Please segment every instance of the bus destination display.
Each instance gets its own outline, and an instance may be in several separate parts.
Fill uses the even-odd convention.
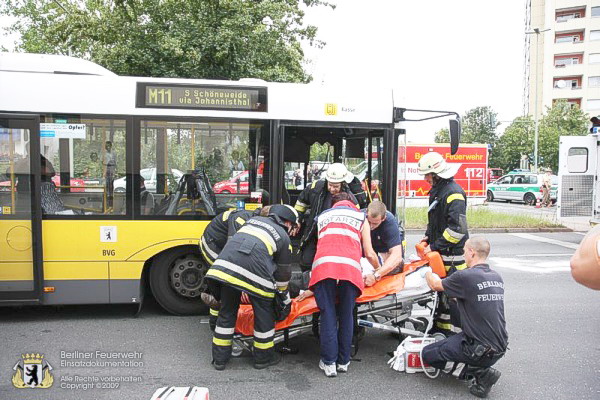
[[[266,105],[267,89],[263,87],[242,87],[195,85],[172,85],[160,84],[138,83],[137,94],[137,107],[154,108],[174,108],[243,111],[266,111]]]

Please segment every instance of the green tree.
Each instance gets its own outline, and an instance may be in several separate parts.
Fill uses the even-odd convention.
[[[449,130],[448,128],[443,128],[441,129],[435,133],[435,135],[434,139],[435,143],[449,143],[450,139]]]
[[[528,155],[533,152],[534,134],[534,122],[530,116],[518,117],[508,126],[492,151],[491,155],[494,159],[494,164],[489,163],[491,167],[498,167],[504,169],[505,172],[520,167],[520,162],[522,155]]]
[[[462,129],[461,142],[466,143],[490,144],[493,148],[497,140],[497,136],[496,129],[499,124],[497,121],[497,114],[490,106],[480,106],[472,109],[466,112],[462,119]]]
[[[335,7],[323,0],[253,0],[5,0],[0,6],[0,14],[16,18],[16,22],[7,30],[21,35],[16,50],[26,52],[70,55],[91,60],[120,75],[222,79],[258,78],[271,81],[306,82],[311,79],[301,67],[305,57],[300,43],[307,40],[310,45],[321,46],[325,44],[316,39],[317,28],[303,23],[304,13],[300,5]]]
[[[547,108],[546,113],[542,118],[539,125],[539,136],[538,151],[540,159],[538,163],[540,167],[551,168],[555,174],[558,169],[559,147],[559,140],[560,136],[579,136],[588,134],[589,116],[578,107],[573,107],[563,100],[554,104],[552,108]]]
[[[559,146],[559,136],[574,136],[587,134],[588,116],[578,107],[573,107],[564,101],[559,101],[554,104],[552,108],[547,108],[539,123],[538,160],[539,167],[551,168],[556,173],[558,168]],[[498,141],[497,145],[492,152],[496,162],[494,166],[502,168],[506,171],[519,167],[522,154],[530,158],[530,166],[533,167],[534,143],[535,131],[533,117],[517,117],[505,131]]]

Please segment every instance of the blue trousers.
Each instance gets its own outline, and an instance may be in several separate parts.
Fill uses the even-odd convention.
[[[353,313],[356,299],[360,294],[359,289],[350,282],[341,280],[339,282],[333,279],[327,279],[317,283],[312,287],[320,313],[320,337],[321,359],[327,365],[336,364],[345,364],[350,361],[350,357],[354,325],[354,317]]]

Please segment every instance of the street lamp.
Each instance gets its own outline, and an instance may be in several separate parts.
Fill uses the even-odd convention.
[[[539,140],[538,105],[538,76],[539,54],[539,35],[551,29],[549,28],[542,30],[538,28],[534,28],[533,31],[526,31],[525,34],[536,34],[536,54],[535,77],[535,87],[534,122],[535,120],[534,127],[535,136],[534,139],[534,172],[538,172],[538,144]]]

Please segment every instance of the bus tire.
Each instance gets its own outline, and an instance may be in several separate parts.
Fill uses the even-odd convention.
[[[171,284],[170,275],[172,268],[183,260],[188,260],[191,262],[200,261],[200,255],[190,247],[179,247],[165,252],[155,257],[150,268],[149,279],[151,289],[154,296],[157,301],[167,312],[177,315],[189,315],[206,314],[208,311],[208,306],[203,303],[199,296],[194,298],[185,297],[176,292]]]

